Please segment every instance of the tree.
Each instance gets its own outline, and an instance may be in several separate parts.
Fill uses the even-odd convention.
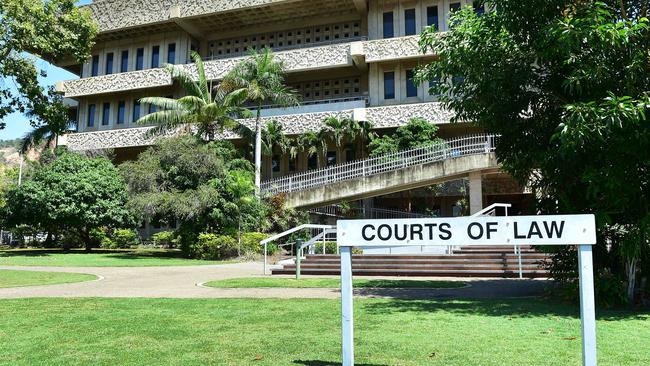
[[[373,126],[372,122],[368,121],[358,121],[353,119],[349,119],[347,125],[347,133],[350,139],[354,140],[358,138],[361,140],[361,151],[362,157],[366,157],[367,152],[368,148],[368,141],[373,139],[376,135],[372,132]]]
[[[250,171],[242,170],[232,170],[227,173],[226,182],[226,193],[230,198],[227,202],[227,204],[232,205],[237,212],[237,230],[238,252],[238,256],[241,256],[241,245],[242,223],[242,212],[246,210],[249,206],[253,205],[258,201],[254,199],[255,195],[255,187],[253,181],[254,177]]]
[[[48,240],[61,233],[72,232],[83,240],[87,250],[91,248],[92,242],[90,234],[92,230],[102,227],[115,228],[132,227],[134,223],[128,212],[124,207],[127,201],[126,185],[118,171],[108,159],[102,158],[91,159],[74,153],[64,153],[51,163],[36,171],[33,178],[18,186],[12,188],[8,191],[4,214],[8,226],[15,227],[26,225],[48,233]]]
[[[46,118],[47,123],[42,123],[38,125],[33,125],[33,129],[24,136],[22,140],[20,151],[21,154],[25,154],[31,149],[45,142],[45,146],[53,150],[58,147],[58,137],[70,131],[71,122],[68,117],[67,113],[59,113],[55,111],[55,113],[48,114]],[[60,94],[53,94],[51,98],[53,105],[60,103],[62,98]]]
[[[319,163],[319,167],[323,165],[322,161],[322,157],[326,156],[327,150],[327,139],[328,141],[327,130],[322,129],[318,131],[307,131],[302,134],[298,136],[297,141],[298,146],[301,151],[305,152],[308,158],[316,155]]]
[[[380,137],[373,137],[369,145],[371,152],[371,156],[375,156],[392,153],[441,144],[445,141],[437,137],[438,128],[435,124],[420,118],[412,118],[406,125],[399,127],[391,134],[387,134]]]
[[[98,27],[92,19],[89,11],[75,6],[75,0],[3,0],[0,5],[0,77],[6,80],[12,80],[15,88],[9,87],[10,82],[0,88],[0,129],[5,128],[4,117],[15,112],[23,113],[28,116],[33,127],[38,129],[51,122],[58,126],[60,121],[67,120],[67,108],[52,87],[46,89],[38,84],[38,77],[46,75],[45,71],[37,69],[33,56],[52,62],[60,61],[65,57],[70,57],[82,64],[89,56]]]
[[[173,79],[179,82],[185,91],[186,95],[178,99],[159,97],[148,97],[140,99],[141,103],[151,104],[159,108],[159,111],[147,115],[140,118],[136,123],[143,124],[152,124],[157,126],[149,133],[156,134],[175,132],[184,127],[187,132],[194,129],[194,133],[202,139],[213,140],[217,133],[227,128],[235,128],[238,124],[235,118],[248,116],[250,111],[240,106],[242,100],[217,88],[213,88],[212,84],[206,77],[204,64],[198,52],[191,52],[197,76],[197,81],[191,72],[185,67],[177,65],[165,65],[166,70],[171,74]]]
[[[276,60],[270,48],[265,48],[260,52],[251,49],[250,57],[243,60],[230,72],[226,76],[221,85],[224,91],[229,92],[237,98],[252,103],[256,109],[255,120],[255,152],[254,156],[255,168],[255,183],[258,193],[261,185],[262,141],[261,110],[266,103],[283,107],[297,106],[299,102],[296,92],[285,85],[285,67],[283,62]]]
[[[627,280],[627,298],[631,301],[639,262],[650,257],[650,130],[647,116],[650,111],[650,67],[647,51],[650,47],[650,27],[647,17],[647,2],[619,0],[600,2],[573,0],[537,0],[531,1],[501,0],[495,4],[495,10],[479,16],[468,7],[455,14],[451,31],[441,35],[428,28],[420,39],[421,50],[436,52],[438,59],[418,71],[419,80],[448,80],[455,76],[462,76],[461,83],[443,83],[431,89],[447,108],[455,112],[454,121],[471,121],[491,132],[501,135],[496,151],[503,168],[523,184],[529,184],[537,193],[539,211],[546,213],[594,213],[597,217],[600,239],[596,248],[597,280],[612,277],[622,285]],[[574,257],[560,253],[554,262],[556,278],[572,282],[576,277]]]
[[[278,148],[281,152],[285,153],[290,150],[291,146],[291,141],[285,134],[283,125],[274,120],[267,123],[262,132],[262,138],[263,154],[267,156],[272,156],[275,148]]]

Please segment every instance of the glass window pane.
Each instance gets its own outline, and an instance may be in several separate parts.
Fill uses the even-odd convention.
[[[133,105],[133,114],[132,118],[133,122],[136,122],[140,117],[140,106],[141,108],[140,102],[136,100]]]
[[[416,13],[415,9],[407,9],[404,14],[405,16],[405,35],[407,36],[416,34]]]
[[[167,63],[171,64],[175,64],[176,56],[176,47],[175,43],[172,43],[168,45]]]
[[[135,69],[138,70],[143,70],[144,66],[144,50],[143,48],[139,48],[137,49],[136,58],[136,65]]]
[[[395,76],[394,72],[385,72],[384,75],[384,99],[394,99],[395,97]]]
[[[435,26],[435,30],[440,30],[439,25],[438,7],[436,6],[432,6],[427,8],[427,25],[430,26]]]
[[[99,62],[99,55],[95,55],[92,57],[91,72],[91,76],[98,76]]]
[[[153,46],[152,51],[151,64],[151,68],[156,68],[160,66],[160,46]]]
[[[118,113],[117,124],[124,124],[125,120],[125,102],[123,101],[119,101],[118,104]]]
[[[110,103],[105,103],[103,104],[102,119],[102,125],[109,125],[110,117]]]
[[[318,158],[316,154],[312,154],[308,159],[308,169],[310,170],[317,169],[318,165]]]
[[[106,58],[106,65],[105,74],[108,75],[113,73],[113,68],[114,54],[112,53],[107,53]]]
[[[87,125],[88,127],[92,127],[94,126],[96,110],[96,105],[94,104],[90,104],[88,107]]]
[[[386,12],[384,13],[383,14],[383,38],[390,38],[394,37],[394,25],[393,12]]]
[[[417,87],[413,79],[414,79],[414,71],[412,70],[407,70],[406,73],[406,89],[407,97],[417,97]]]
[[[129,52],[128,50],[124,50],[121,54],[121,63],[120,72],[127,72],[128,70],[128,56]]]
[[[326,160],[327,166],[331,166],[336,164],[337,162],[337,153],[334,151],[328,151],[326,156]]]

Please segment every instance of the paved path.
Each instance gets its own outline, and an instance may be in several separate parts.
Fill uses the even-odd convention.
[[[278,288],[256,289],[223,289],[207,288],[199,285],[208,281],[231,278],[260,276],[262,269],[262,263],[239,263],[237,264],[201,266],[169,267],[0,267],[4,269],[35,271],[86,273],[96,275],[100,278],[96,281],[69,284],[0,289],[0,298],[49,297],[110,297],[114,298],[131,297],[160,298],[339,298],[338,289],[290,289]],[[542,280],[492,280],[470,279],[444,279],[468,282],[468,287],[456,289],[360,289],[354,290],[357,296],[381,298],[494,298],[538,296],[550,282]]]

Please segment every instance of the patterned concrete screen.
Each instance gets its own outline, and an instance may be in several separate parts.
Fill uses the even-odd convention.
[[[592,245],[596,244],[596,234],[595,219],[594,215],[558,215],[548,216],[472,217],[380,220],[340,220],[337,224],[337,233],[341,256],[342,335],[342,352],[343,366],[354,366],[353,319],[352,247],[421,246],[450,246],[471,245],[482,246],[505,245],[573,245],[578,246],[582,333],[583,366],[593,366],[597,365],[596,348],[595,308],[593,277]]]

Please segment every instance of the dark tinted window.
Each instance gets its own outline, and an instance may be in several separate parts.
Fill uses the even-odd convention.
[[[110,117],[110,103],[105,103],[103,104],[102,117],[102,125],[109,125]]]
[[[390,38],[394,37],[394,21],[393,12],[386,12],[384,13],[383,14],[383,38]]]
[[[440,29],[439,24],[438,7],[436,6],[432,6],[427,8],[427,25],[430,26],[435,26],[435,29],[438,30]]]
[[[99,55],[95,55],[92,57],[91,70],[91,76],[97,76],[99,71],[98,72],[99,66]]]
[[[407,70],[406,73],[406,91],[407,97],[417,97],[417,87],[413,79],[414,79],[414,71],[412,70]]]
[[[272,159],[272,171],[275,172],[280,172],[281,165],[280,156],[278,155],[274,155]]]
[[[118,107],[117,124],[124,124],[125,120],[125,102],[123,101],[119,101],[118,103]]]
[[[326,156],[326,160],[327,166],[331,166],[336,164],[337,162],[337,153],[334,151],[328,151]]]
[[[167,63],[171,64],[175,64],[176,54],[176,47],[175,43],[172,43],[168,45],[167,59]]]
[[[105,73],[106,75],[111,74],[113,73],[114,59],[114,54],[112,53],[107,53],[106,58],[106,64]]]
[[[474,1],[473,6],[474,10],[479,16],[483,14],[484,14],[485,10],[484,4],[480,4],[478,1]]]
[[[144,49],[142,48],[138,48],[136,54],[136,62],[135,69],[138,70],[142,70],[144,67]]]
[[[395,97],[395,73],[393,72],[385,72],[384,75],[384,99],[394,99]]]
[[[152,68],[156,68],[160,66],[160,46],[153,46],[152,50],[151,65]]]
[[[154,113],[157,111],[157,107],[154,105],[150,104],[149,107],[149,114]]]
[[[312,154],[308,159],[308,169],[310,170],[317,169],[318,165],[318,158],[316,154]]]
[[[87,126],[89,127],[93,127],[95,122],[96,106],[95,104],[90,104],[88,107]]]
[[[121,54],[121,61],[120,72],[127,72],[128,70],[128,60],[129,52],[128,50],[124,50]]]
[[[132,118],[133,122],[137,121],[140,117],[140,110],[141,106],[139,101],[136,100],[135,102],[134,100]]]
[[[415,9],[408,9],[404,11],[405,21],[405,35],[409,36],[410,35],[415,35],[416,33],[416,13]]]

